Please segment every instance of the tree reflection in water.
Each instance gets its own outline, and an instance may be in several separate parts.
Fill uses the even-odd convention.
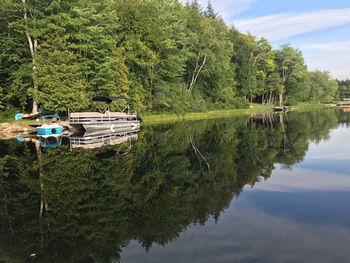
[[[68,145],[50,149],[38,149],[32,144],[20,144],[15,141],[0,141],[0,260],[11,262],[35,261],[40,262],[97,262],[118,261],[121,250],[133,239],[138,240],[147,250],[155,243],[164,245],[176,238],[192,224],[204,224],[211,216],[217,220],[233,199],[237,198],[244,185],[253,185],[263,178],[268,178],[277,163],[289,168],[303,159],[311,141],[318,142],[327,138],[331,128],[337,127],[340,122],[348,122],[342,114],[329,109],[300,113],[296,112],[285,115],[262,116],[249,119],[245,117],[237,117],[229,119],[188,122],[155,126],[146,126],[128,154],[121,155],[117,159],[107,153],[114,150],[113,145],[95,149],[76,149],[70,150]]]

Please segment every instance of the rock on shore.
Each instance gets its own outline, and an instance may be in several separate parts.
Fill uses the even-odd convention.
[[[35,128],[29,127],[24,127],[16,123],[0,123],[0,139],[8,139],[23,135],[25,133],[34,132],[35,130]]]

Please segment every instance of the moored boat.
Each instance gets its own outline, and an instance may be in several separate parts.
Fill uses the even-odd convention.
[[[101,102],[107,104],[108,106],[103,108],[100,112],[75,112],[69,114],[69,125],[77,129],[83,128],[86,132],[94,132],[100,130],[108,130],[112,132],[117,129],[121,128],[136,129],[140,129],[140,121],[136,112],[131,110],[129,105],[130,101],[129,99],[121,97],[95,97],[92,101],[96,103]],[[116,107],[118,111],[110,111],[110,108],[112,105]],[[119,101],[127,105],[122,108],[118,105]]]
[[[60,125],[56,123],[51,123],[49,124],[44,124],[36,128],[38,136],[39,135],[55,135],[62,134],[63,130],[63,127]]]
[[[17,121],[22,119],[27,120],[31,120],[48,119],[55,119],[53,118],[59,119],[59,116],[56,114],[50,111],[42,110],[37,111],[39,112],[24,114],[26,113],[17,113],[15,116],[15,120]]]
[[[124,128],[131,130],[135,130],[140,129],[140,122],[137,120],[133,121],[113,121],[105,123],[87,123],[83,124],[83,126],[86,132],[90,133],[103,130],[103,131],[107,131],[114,132],[119,129]]]
[[[340,109],[350,109],[350,102],[345,102],[347,103],[341,103],[337,104],[337,107]]]
[[[274,108],[273,106],[273,111],[276,112],[287,112],[288,111],[288,107],[284,106],[275,106]]]

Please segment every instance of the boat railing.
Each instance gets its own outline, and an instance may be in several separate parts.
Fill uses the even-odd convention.
[[[84,112],[80,113],[70,113],[68,118],[70,123],[77,123],[96,122],[101,123],[119,121],[125,121],[136,120],[137,118],[137,114],[136,112],[131,114],[131,113],[108,112],[104,113],[92,112]]]
[[[70,140],[71,147],[82,147],[91,148],[100,147],[107,144],[107,145],[111,145],[123,143],[130,140],[134,140],[138,138],[137,132],[124,131],[124,132],[117,133],[113,134],[107,134],[95,136],[81,137],[71,137]]]
[[[123,97],[112,97],[98,96],[91,99],[95,105],[96,112],[82,112],[70,113],[68,109],[68,117],[69,123],[73,124],[94,123],[104,123],[120,121],[138,121],[138,113],[130,108],[130,99]]]

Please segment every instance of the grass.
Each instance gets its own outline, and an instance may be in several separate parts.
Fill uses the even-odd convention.
[[[259,104],[251,104],[250,108],[234,109],[229,109],[217,110],[202,112],[194,112],[182,114],[174,114],[170,113],[158,114],[142,114],[143,125],[148,125],[164,123],[180,121],[187,120],[196,120],[209,119],[222,118],[234,116],[245,115],[252,115],[260,113],[265,113],[272,112],[272,107],[266,106]],[[25,127],[31,124],[36,124],[41,123],[34,120],[25,120],[15,121],[14,116],[19,110],[14,109],[4,112],[0,112],[0,123],[3,122],[15,123]],[[294,110],[303,111],[322,108],[327,107],[332,107],[332,104],[325,104],[317,103],[313,104],[309,103],[300,103],[295,106],[291,106]]]
[[[162,114],[150,114],[142,115],[143,123],[147,125],[150,124],[156,124],[163,123],[180,121],[185,120],[198,120],[207,119],[222,118],[240,115],[253,115],[259,113],[265,113],[272,112],[272,107],[259,104],[251,104],[251,108],[237,109],[230,109],[218,110],[203,112],[199,112],[180,114],[181,115],[168,113]],[[328,107],[333,107],[335,104],[311,103],[299,103],[291,108],[294,110],[301,111],[306,111],[310,110],[323,108]]]
[[[0,112],[0,123],[7,122],[11,122],[15,121],[14,118],[15,114],[19,112],[17,109],[9,109],[11,110],[1,111]]]
[[[259,113],[272,112],[272,108],[270,107],[259,104],[251,104],[251,108],[235,109],[227,109],[210,111],[202,112],[196,112],[181,114],[156,114],[142,115],[142,119],[144,124],[154,124],[171,122],[187,120],[199,120],[206,119],[223,118],[232,116],[243,115],[251,115]]]
[[[294,109],[300,111],[306,111],[310,110],[323,108],[328,107],[334,107],[334,104],[315,103],[314,103],[299,103],[296,105],[291,107]]]

